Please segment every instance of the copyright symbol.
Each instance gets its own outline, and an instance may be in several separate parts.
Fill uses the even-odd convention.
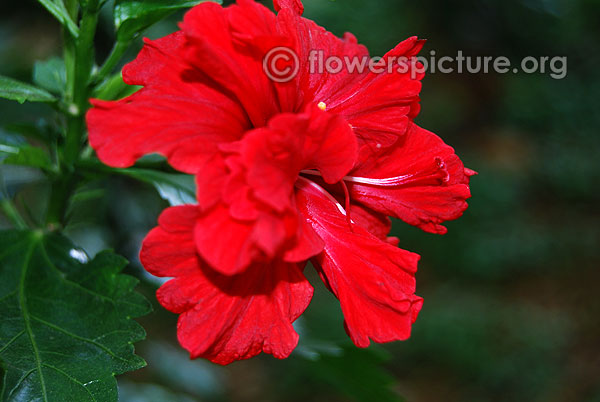
[[[275,47],[266,54],[263,60],[263,69],[268,78],[273,81],[279,83],[284,83],[292,81],[297,75],[299,71],[300,65],[299,59],[295,52],[291,49],[286,47]]]

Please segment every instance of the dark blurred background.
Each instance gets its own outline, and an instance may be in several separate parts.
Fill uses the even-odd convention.
[[[409,401],[600,401],[600,251],[599,186],[600,182],[600,49],[599,0],[467,0],[463,1],[351,0],[305,0],[306,15],[339,36],[349,30],[376,55],[381,55],[408,36],[417,35],[428,40],[423,55],[455,56],[460,49],[465,55],[506,56],[516,65],[525,56],[568,56],[568,75],[560,81],[547,74],[429,74],[424,81],[421,113],[416,122],[436,133],[454,147],[467,166],[480,172],[473,180],[470,207],[460,220],[449,223],[447,236],[429,235],[400,222],[394,222],[393,234],[401,238],[401,247],[422,254],[417,291],[426,300],[410,341],[356,350],[344,334],[339,304],[314,280],[318,292],[307,312],[297,323],[302,343],[286,362],[264,356],[222,368],[203,361],[189,361],[185,352],[176,345],[174,316],[157,305],[153,296],[156,283],[143,276],[137,257],[140,241],[166,205],[149,186],[118,177],[87,184],[99,197],[77,205],[68,234],[91,254],[107,246],[133,260],[130,272],[143,279],[140,289],[155,303],[155,313],[140,320],[149,334],[136,348],[150,366],[119,378],[122,401],[388,401],[400,394]],[[58,24],[35,1],[3,2],[0,6],[0,74],[31,81],[33,62],[61,54]],[[41,207],[39,176],[28,169],[2,166],[7,190],[30,208],[33,220]],[[11,122],[53,125],[55,116],[43,106],[0,101],[0,136],[8,141]],[[97,44],[100,59],[108,53],[114,36],[109,7],[105,8]],[[146,37],[157,38],[175,30],[179,14],[146,31]],[[132,59],[142,44],[136,43],[126,58]]]

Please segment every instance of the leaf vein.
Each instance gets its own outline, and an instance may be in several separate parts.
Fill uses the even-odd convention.
[[[32,330],[25,292],[25,283],[30,261],[37,242],[32,242],[27,251],[25,257],[20,280],[19,285],[19,304],[22,312],[25,325],[25,330],[29,338],[34,353],[36,368],[40,377],[40,383],[42,390],[42,394],[45,402],[48,402],[48,397],[44,377],[41,368],[41,362],[38,347]]]
[[[0,347],[0,355],[5,350],[21,336],[24,334],[25,334],[25,330],[23,330],[21,331],[7,342],[1,349]]]
[[[105,346],[100,343],[88,338],[77,335],[73,333],[51,323],[34,316],[31,316],[31,318],[50,328],[69,336],[73,338],[84,342],[89,343],[101,349],[114,358],[122,361],[129,364],[129,361],[117,355],[111,350]]]
[[[11,292],[0,298],[0,302],[4,301],[4,300],[9,298],[17,294],[18,293],[16,289],[15,290]]]
[[[66,282],[74,286],[83,291],[92,295],[100,298],[116,306],[115,301],[99,293],[93,291],[73,281],[63,277],[62,279]],[[58,272],[61,277],[65,274],[51,261],[45,249],[42,246],[43,256],[44,258],[51,268]]]
[[[23,375],[11,390],[8,395],[9,399],[10,397],[16,389],[18,389],[23,382],[24,382],[26,378],[34,372],[36,371],[36,368],[33,368],[24,373]]]
[[[43,366],[53,370],[61,374],[70,380],[78,385],[79,385],[89,394],[93,401],[97,401],[97,400],[88,388],[81,382],[67,373],[60,369],[52,365],[44,363]]]

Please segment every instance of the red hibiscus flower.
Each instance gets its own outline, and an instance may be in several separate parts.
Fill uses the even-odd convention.
[[[313,290],[302,272],[309,259],[330,291],[340,300],[347,332],[357,346],[407,339],[423,300],[414,294],[418,255],[398,248],[396,239],[388,237],[391,216],[434,233],[445,233],[442,222],[458,218],[467,207],[469,171],[441,139],[412,122],[418,112],[421,75],[413,59],[424,43],[414,38],[407,39],[383,57],[382,63],[400,59],[406,68],[382,72],[312,72],[309,65],[311,51],[317,50],[328,56],[364,58],[369,54],[350,33],[340,39],[303,17],[300,0],[275,0],[277,15],[252,0],[240,0],[228,9],[212,3],[201,3],[186,14],[180,31],[156,41],[147,41],[139,56],[122,70],[125,83],[144,87],[129,98],[114,102],[95,101],[87,116],[90,143],[102,161],[116,167],[129,167],[142,155],[155,152],[163,154],[174,168],[197,176],[197,204],[169,208],[159,217],[159,225],[145,238],[140,257],[145,268],[154,275],[173,278],[159,289],[156,297],[165,308],[179,315],[178,338],[194,359],[201,356],[222,365],[265,352],[280,358],[287,357],[299,341],[292,324],[309,305]],[[278,46],[292,51],[297,57],[296,76],[286,82],[274,82],[264,70],[264,55]]]

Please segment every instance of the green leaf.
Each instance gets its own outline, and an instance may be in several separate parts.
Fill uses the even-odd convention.
[[[53,102],[57,100],[52,94],[42,89],[4,76],[0,76],[0,98],[18,101],[20,103],[24,103],[25,101],[38,102]]]
[[[87,189],[76,192],[71,198],[71,203],[86,202],[92,200],[97,200],[101,198],[105,195],[105,190],[96,188],[94,189]]]
[[[76,38],[79,36],[79,28],[71,18],[69,14],[64,5],[62,0],[38,0],[38,2],[44,6],[62,25],[66,26],[70,33]]]
[[[384,366],[390,359],[389,353],[377,344],[365,349],[356,348],[347,338],[344,328],[344,321],[339,309],[339,302],[323,287],[316,287],[311,306],[293,325],[300,336],[299,344],[290,358],[283,362],[286,367],[279,368],[289,374],[277,387],[284,396],[287,389],[298,390],[297,400],[310,400],[313,395],[343,395],[343,397],[330,399],[350,400],[358,402],[396,402],[404,400],[394,389],[397,384],[393,376]],[[314,273],[308,275],[309,280],[319,280]]]
[[[3,144],[0,144],[0,156],[7,155],[1,162],[2,164],[13,165],[28,166],[37,168],[50,169],[52,164],[48,155],[43,149],[26,144],[21,144],[16,146]]]
[[[29,123],[16,123],[8,124],[3,128],[6,132],[37,140],[47,144],[59,137],[60,133],[54,128],[43,120],[42,120],[35,124]]]
[[[360,349],[346,342],[343,347],[333,353],[323,352],[313,358],[308,358],[294,354],[288,359],[279,363],[279,369],[287,373],[287,377],[275,386],[283,398],[286,396],[290,388],[296,390],[296,400],[310,400],[312,396],[317,395],[331,396],[335,395],[346,396],[339,398],[329,398],[335,400],[344,400],[359,402],[401,402],[405,400],[394,390],[395,378],[382,366],[388,359],[384,353],[379,353],[371,349]]]
[[[63,94],[66,84],[66,72],[64,60],[56,56],[45,61],[37,61],[34,66],[33,77],[34,83],[43,88],[51,92],[58,94]]]
[[[404,399],[391,389],[395,379],[381,367],[386,358],[375,353],[371,350],[358,349],[353,344],[345,347],[341,355],[330,355],[322,354],[319,360],[315,361],[305,360],[307,375],[319,378],[319,382],[325,383],[356,401],[365,402],[375,401],[386,402],[400,402]]]
[[[102,100],[114,100],[123,98],[131,95],[141,88],[141,86],[131,85],[127,85],[123,80],[121,72],[119,72],[106,80],[94,90],[93,97]]]
[[[132,290],[137,284],[137,279],[119,273],[128,261],[110,252],[101,252],[89,263],[85,253],[75,247],[65,238],[56,234],[44,234],[38,231],[11,231],[0,231],[0,360],[5,371],[0,401],[114,401],[118,399],[115,375],[145,367],[145,361],[134,354],[133,343],[145,338],[145,332],[141,326],[131,319],[148,313],[151,307],[145,298]]]
[[[132,168],[120,170],[121,173],[136,179],[153,185],[157,190],[162,198],[168,201],[171,206],[196,203],[194,176],[190,175],[182,174],[171,174],[153,170],[145,169]]]
[[[117,31],[117,37],[119,41],[128,41],[145,29],[174,12],[181,9],[192,7],[207,0],[116,0],[114,8],[114,20]]]

